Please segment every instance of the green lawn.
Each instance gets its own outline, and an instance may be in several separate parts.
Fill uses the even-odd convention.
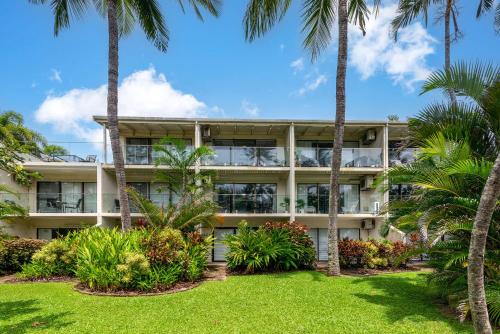
[[[426,293],[424,274],[412,273],[390,274],[364,278],[345,277],[333,279],[316,272],[295,272],[297,273],[230,277],[224,282],[206,282],[192,290],[171,295],[148,297],[103,297],[83,295],[72,290],[72,285],[67,283],[0,284],[0,333],[440,333],[472,333],[471,328],[441,314],[432,297]]]

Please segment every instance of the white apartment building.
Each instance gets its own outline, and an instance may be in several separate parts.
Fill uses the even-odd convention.
[[[235,233],[235,228],[243,218],[255,227],[268,220],[289,220],[306,224],[317,249],[319,260],[325,260],[328,217],[329,177],[334,128],[331,120],[273,120],[187,119],[132,117],[119,117],[119,127],[126,168],[127,183],[159,205],[176,200],[170,194],[158,191],[152,184],[155,154],[151,146],[166,135],[184,140],[195,147],[209,145],[216,153],[212,159],[203,162],[199,168],[215,170],[218,175],[214,185],[215,194],[220,210],[214,234],[219,240],[229,233]],[[7,233],[24,237],[50,239],[76,228],[95,225],[105,227],[120,226],[118,192],[113,163],[107,149],[107,117],[95,116],[94,120],[103,127],[103,160],[97,163],[94,158],[82,159],[74,156],[43,158],[30,156],[23,165],[29,170],[40,172],[43,176],[29,188],[19,186],[5,173],[0,175],[0,181],[20,193],[20,199],[4,194],[10,200],[18,202],[29,209],[29,218],[2,224]],[[342,156],[339,213],[339,237],[356,239],[379,238],[379,228],[386,217],[379,214],[380,208],[389,201],[390,195],[403,196],[406,188],[396,185],[388,193],[372,187],[373,179],[393,164],[404,163],[413,157],[412,152],[394,150],[407,134],[407,124],[402,122],[370,121],[347,121]],[[213,261],[223,260],[224,247],[215,245]],[[397,239],[402,237],[397,231],[392,231],[390,238]],[[140,213],[132,213],[134,219],[140,218]]]

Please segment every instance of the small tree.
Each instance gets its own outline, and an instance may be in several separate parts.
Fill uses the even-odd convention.
[[[172,202],[165,207],[159,207],[133,189],[128,189],[131,198],[150,226],[157,227],[170,227],[183,230],[191,230],[198,225],[213,225],[215,216],[218,210],[218,205],[214,202],[212,193],[214,173],[210,171],[198,170],[197,167],[201,161],[213,155],[213,151],[205,146],[193,149],[187,146],[185,141],[166,137],[153,147],[156,154],[155,166],[165,168],[155,170],[155,182],[161,184],[167,184],[168,190],[175,194],[178,199],[176,203]]]

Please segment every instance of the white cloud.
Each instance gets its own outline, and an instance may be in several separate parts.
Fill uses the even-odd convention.
[[[55,69],[51,69],[51,73],[52,73],[50,77],[48,78],[52,81],[55,81],[61,83],[62,81],[61,72],[59,70]]]
[[[241,110],[250,116],[255,117],[259,116],[260,110],[257,105],[248,101],[247,99],[243,99],[241,103]]]
[[[315,91],[318,88],[322,85],[326,83],[328,79],[325,74],[318,74],[314,79],[309,81],[304,84],[304,86],[299,89],[296,94],[300,96],[302,96],[309,92]]]
[[[193,96],[174,89],[162,73],[157,73],[153,67],[149,69],[135,72],[124,78],[119,87],[119,116],[173,117],[203,117],[208,112],[215,110],[221,112],[221,108],[209,110],[204,103],[200,101]],[[79,138],[90,141],[102,141],[102,129],[97,128],[92,118],[93,115],[106,115],[107,84],[91,89],[84,88],[71,90],[61,95],[50,93],[35,112],[35,117],[38,122],[46,124],[52,124],[55,131],[62,133],[72,134]]]
[[[351,43],[350,64],[360,72],[362,79],[367,79],[379,71],[384,71],[391,77],[395,84],[400,84],[412,91],[415,83],[426,79],[431,70],[426,61],[426,57],[434,53],[434,45],[436,41],[423,27],[420,22],[414,23],[399,31],[397,43],[390,35],[390,25],[397,8],[397,4],[391,4],[381,8],[377,17],[368,21],[366,27],[366,34],[364,38],[358,27],[349,26]]]
[[[293,70],[294,74],[295,74],[303,70],[304,68],[304,60],[302,57],[295,60],[290,63],[290,66]]]

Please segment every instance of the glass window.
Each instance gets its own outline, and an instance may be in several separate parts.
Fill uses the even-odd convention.
[[[360,229],[352,228],[342,228],[338,229],[339,236],[339,240],[359,240],[360,238]]]
[[[63,212],[72,213],[76,213],[83,211],[82,182],[80,182],[61,182],[61,197]]]
[[[359,185],[355,184],[342,184],[338,186],[340,190],[339,203],[339,213],[358,213],[360,206],[360,200]]]
[[[37,211],[43,213],[51,213],[62,212],[62,202],[60,196],[60,182],[37,182]]]
[[[150,201],[160,208],[166,208],[169,206],[170,200],[170,191],[167,184],[163,183],[154,183],[149,186],[150,191],[149,196]]]
[[[92,182],[86,182],[83,184],[84,188],[84,212],[89,213],[95,213],[97,210],[97,192],[96,183]]]

